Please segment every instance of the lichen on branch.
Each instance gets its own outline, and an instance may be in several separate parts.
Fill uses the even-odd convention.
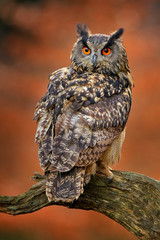
[[[95,175],[90,182],[85,188],[84,194],[82,194],[78,200],[71,203],[53,202],[48,202],[45,192],[45,177],[39,174],[35,174],[32,179],[38,182],[29,189],[29,190],[22,194],[17,196],[0,196],[0,212],[14,215],[31,213],[49,205],[62,205],[67,207],[88,210],[93,210],[101,213],[111,218],[120,224],[139,239],[147,240],[148,239],[156,240],[160,239],[160,182],[146,176],[136,173],[117,171],[113,171],[114,175],[113,181],[109,182],[106,176],[101,176]]]

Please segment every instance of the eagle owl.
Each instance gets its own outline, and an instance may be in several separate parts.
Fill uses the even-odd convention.
[[[78,24],[76,29],[77,31],[77,41],[74,45],[71,55],[71,65],[53,72],[49,77],[49,81],[48,88],[46,93],[37,104],[34,118],[38,124],[35,140],[39,145],[39,154],[40,164],[46,175],[46,194],[49,200],[68,202],[75,200],[83,193],[84,187],[95,173],[106,174],[110,180],[113,176],[109,166],[120,160],[121,147],[125,136],[125,126],[130,112],[133,81],[128,64],[126,51],[120,38],[123,33],[123,29],[121,28],[110,35],[102,34],[91,34],[88,29],[87,25]]]

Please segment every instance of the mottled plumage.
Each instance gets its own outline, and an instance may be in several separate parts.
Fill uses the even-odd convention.
[[[123,141],[125,136],[125,127],[131,107],[131,90],[133,82],[128,65],[127,55],[119,37],[123,34],[123,29],[120,29],[116,32],[110,35],[98,34],[90,34],[86,25],[77,25],[78,40],[74,45],[71,56],[71,66],[69,67],[60,69],[50,75],[48,88],[46,93],[37,105],[34,117],[37,121],[38,125],[35,139],[39,146],[39,154],[40,164],[44,171],[47,179],[46,188],[46,193],[49,201],[72,201],[77,198],[83,193],[84,187],[90,180],[91,176],[97,172],[107,174],[109,178],[113,178],[108,166],[113,164],[119,160]]]

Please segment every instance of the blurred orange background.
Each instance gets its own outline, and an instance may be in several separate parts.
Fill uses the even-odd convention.
[[[79,1],[67,0],[54,1],[50,0],[8,0],[0,2],[0,119],[1,128],[0,141],[0,195],[17,195],[29,189],[35,183],[29,180],[34,171],[42,173],[39,163],[37,151],[39,147],[33,142],[36,129],[36,123],[32,121],[35,105],[46,91],[48,82],[47,78],[49,74],[57,69],[71,64],[69,57],[73,45],[76,40],[75,25],[82,22],[87,24],[93,33],[109,33],[121,27],[125,28],[123,39],[128,55],[131,71],[135,81],[135,87],[133,91],[133,103],[131,113],[128,121],[126,137],[123,147],[120,164],[115,165],[114,169],[138,172],[156,179],[160,178],[160,141],[159,137],[160,131],[160,82],[159,78],[160,70],[160,19],[159,15],[160,7],[160,1],[156,0],[106,0],[83,0]],[[137,239],[117,223],[103,215],[92,211],[73,210],[57,206],[53,206],[38,211],[34,213],[15,217],[0,213],[0,240],[49,240],[53,239],[58,240],[105,240],[132,240]]]

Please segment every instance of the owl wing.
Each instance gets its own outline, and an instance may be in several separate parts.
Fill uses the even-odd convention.
[[[50,164],[47,169],[51,171],[56,170],[62,172],[66,172],[70,170],[75,166],[84,166],[89,165],[93,162],[97,161],[107,147],[107,145],[111,145],[114,140],[115,148],[118,152],[118,143],[122,142],[123,137],[119,137],[120,133],[124,130],[126,122],[127,122],[128,116],[130,110],[131,102],[126,90],[118,95],[114,95],[109,98],[102,98],[99,102],[90,105],[86,107],[82,106],[78,111],[75,108],[75,102],[68,103],[66,108],[62,115],[59,116],[55,125],[55,135],[54,139],[52,143],[52,152],[49,159]],[[90,156],[88,156],[88,159],[85,159],[85,154],[88,155],[88,151],[91,151],[92,148],[92,153],[90,152]],[[112,150],[109,155],[115,156],[116,152],[115,154]],[[94,149],[95,145],[97,148],[94,154]],[[112,163],[114,161],[113,156],[111,159]],[[102,146],[102,142],[104,142],[104,146]]]
[[[97,149],[102,149],[102,141],[104,141],[104,136],[109,133],[107,137],[109,140],[108,145],[113,141],[124,128],[127,120],[131,102],[131,92],[129,87],[126,87],[126,81],[117,82],[117,77],[109,77],[107,79],[97,74],[87,75],[89,74],[79,75],[66,68],[58,71],[52,74],[46,95],[40,101],[37,105],[34,117],[38,121],[38,126],[36,136],[36,140],[39,144],[39,157],[41,166],[45,171],[47,175],[47,185],[46,192],[49,200],[57,200],[70,201],[76,198],[83,192],[84,178],[86,167],[97,160],[94,156],[99,156],[102,152],[98,150],[99,155],[96,154]],[[92,161],[87,162],[82,160],[87,153]],[[87,150],[91,151],[89,155]]]

